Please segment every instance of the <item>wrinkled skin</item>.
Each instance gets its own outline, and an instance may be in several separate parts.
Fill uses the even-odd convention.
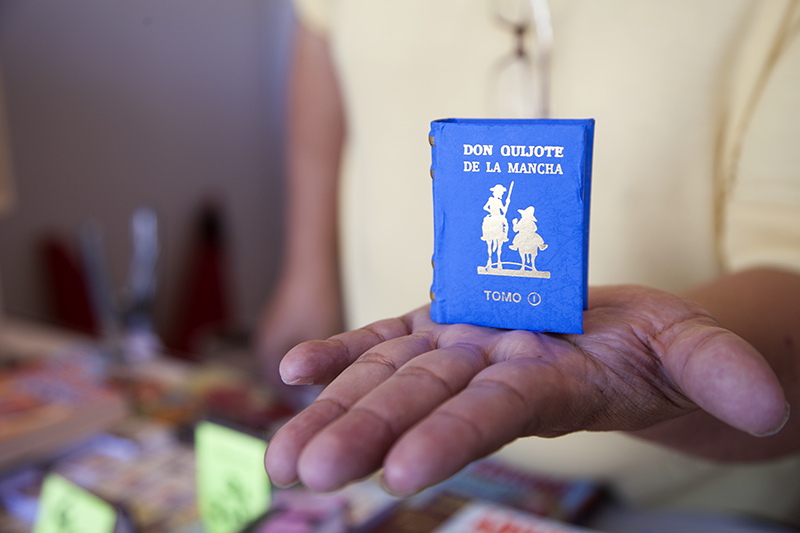
[[[281,486],[300,481],[313,490],[330,491],[382,468],[386,489],[397,494],[410,494],[447,478],[471,462],[522,436],[553,437],[580,430],[640,430],[702,410],[733,427],[756,435],[776,432],[785,422],[788,404],[775,374],[759,352],[740,337],[722,328],[705,309],[681,297],[641,286],[591,288],[583,335],[540,334],[463,325],[441,325],[431,322],[427,305],[397,319],[386,320],[321,341],[311,341],[295,347],[281,362],[281,378],[288,384],[329,384],[314,403],[284,426],[270,443],[265,462],[272,481]]]

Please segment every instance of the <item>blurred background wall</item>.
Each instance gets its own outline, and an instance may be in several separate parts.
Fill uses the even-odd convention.
[[[132,211],[143,204],[153,207],[158,215],[162,251],[158,268],[159,284],[154,317],[160,330],[171,327],[191,256],[198,209],[210,198],[223,208],[233,318],[237,327],[248,328],[254,323],[277,273],[280,233],[282,98],[291,24],[289,0],[139,0],[132,2],[89,0],[1,0],[0,5],[0,65],[4,78],[7,119],[15,171],[16,202],[13,211],[0,218],[0,264],[6,313],[35,318],[51,317],[37,248],[43,236],[53,231],[73,241],[82,222],[95,219],[103,226],[112,283],[119,288],[126,277],[131,248],[129,222]]]

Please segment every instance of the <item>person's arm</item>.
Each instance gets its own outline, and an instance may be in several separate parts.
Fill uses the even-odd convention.
[[[281,358],[293,346],[305,340],[327,337],[343,330],[339,282],[337,236],[337,195],[339,166],[345,129],[342,103],[337,80],[326,40],[298,23],[295,31],[294,46],[288,91],[289,108],[287,126],[287,199],[285,220],[286,228],[281,271],[276,290],[265,312],[258,335],[257,349],[268,378],[274,383],[280,383],[277,370]]]
[[[311,341],[294,348],[281,363],[281,375],[287,383],[330,383],[314,403],[283,427],[271,441],[265,464],[274,483],[284,485],[299,480],[314,490],[330,490],[382,468],[387,489],[400,494],[411,493],[441,481],[473,461],[522,436],[553,437],[580,430],[645,432],[649,438],[719,459],[751,459],[775,456],[800,449],[796,418],[775,436],[756,439],[747,433],[771,434],[784,426],[788,400],[780,381],[794,402],[798,397],[796,331],[800,276],[767,271],[738,274],[690,293],[717,311],[730,328],[740,328],[743,335],[764,335],[768,360],[740,336],[721,326],[711,313],[691,300],[642,286],[596,287],[590,290],[583,335],[540,334],[463,325],[437,325],[430,320],[428,307],[323,341]],[[729,308],[752,309],[751,320]],[[719,300],[737,292],[742,300]],[[770,322],[784,326],[771,330],[762,325]],[[767,284],[777,297],[763,293]]]
[[[788,403],[796,409],[800,408],[800,276],[786,271],[771,269],[757,269],[726,276],[686,292],[685,296],[703,305],[725,327],[753,345],[767,361],[775,372],[785,391]],[[758,438],[734,429],[701,410],[694,414],[659,424],[635,434],[693,454],[719,460],[754,460],[774,457],[800,449],[800,415],[795,414],[777,435],[767,438]]]

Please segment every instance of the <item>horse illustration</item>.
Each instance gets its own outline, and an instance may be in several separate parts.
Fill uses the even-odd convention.
[[[501,257],[503,244],[508,241],[508,223],[506,217],[507,212],[513,187],[513,182],[512,182],[504,204],[501,198],[507,189],[502,185],[498,184],[491,188],[493,196],[489,198],[483,207],[489,214],[484,217],[482,225],[482,235],[481,239],[487,243],[488,258],[486,268],[491,268],[492,264],[492,255],[496,252],[497,260],[497,268],[502,269]]]
[[[520,214],[520,219],[514,218],[512,222],[513,226],[513,231],[518,232],[509,248],[512,250],[517,250],[520,254],[522,266],[521,270],[525,270],[529,262],[530,264],[530,270],[536,273],[535,260],[539,250],[544,251],[547,247],[542,238],[537,232],[538,228],[536,224],[537,220],[534,216],[534,206],[528,206],[527,208],[517,210]]]

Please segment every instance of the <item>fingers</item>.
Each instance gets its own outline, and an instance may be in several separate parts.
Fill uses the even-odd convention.
[[[288,352],[281,362],[280,367],[281,379],[287,384],[293,385],[302,384],[318,384],[326,382],[336,376],[364,352],[388,339],[408,334],[407,326],[399,319],[390,319],[356,330],[338,335],[325,340],[308,341],[297,346]]]
[[[397,494],[410,494],[442,481],[473,461],[495,451],[520,436],[545,433],[550,434],[563,425],[560,421],[565,419],[578,426],[583,415],[575,410],[575,404],[590,413],[593,401],[581,388],[574,376],[564,374],[549,362],[531,358],[521,357],[488,368],[482,372],[462,392],[446,402],[403,436],[391,450],[385,460],[383,474],[387,488]],[[575,401],[580,397],[585,401]]]
[[[323,384],[330,381],[368,350],[387,340],[407,335],[415,328],[420,328],[425,321],[430,322],[427,312],[428,307],[423,307],[403,317],[379,321],[363,328],[340,334],[323,341],[319,340],[306,342],[297,346],[288,352],[280,363],[280,374],[283,382],[291,385],[306,384]]]
[[[297,470],[297,463],[302,445],[312,438],[315,433],[344,412],[345,408],[332,402],[322,402],[317,400],[282,427],[270,441],[265,456],[265,467],[272,483],[279,487],[288,487],[298,481]]]
[[[388,489],[404,495],[445,479],[473,460],[483,456],[519,436],[534,433],[560,434],[564,419],[570,420],[570,431],[579,428],[595,402],[581,384],[586,382],[582,360],[571,345],[547,336],[459,325],[432,329],[427,337],[411,336],[391,340],[364,354],[337,378],[309,408],[285,426],[271,442],[267,455],[267,469],[276,484],[286,484],[299,479],[312,490],[329,491],[376,471],[384,463]],[[564,372],[565,357],[574,361],[565,365],[576,372]],[[431,351],[433,343],[441,347]],[[540,355],[531,357],[531,349]]]
[[[393,376],[352,406],[347,413],[328,426],[306,446],[299,459],[299,478],[312,489],[326,491],[333,490],[352,480],[366,476],[380,467],[387,452],[400,436],[439,405],[465,387],[474,375],[486,367],[486,360],[478,350],[464,346],[454,346],[425,353],[417,357],[397,371]]]
[[[348,482],[365,476],[383,466],[387,489],[397,494],[410,494],[445,479],[476,459],[480,458],[522,435],[544,433],[549,435],[581,428],[597,403],[595,391],[584,388],[582,369],[577,372],[564,372],[554,361],[574,354],[572,348],[541,336],[552,348],[540,357],[530,357],[527,350],[507,357],[500,363],[492,364],[491,357],[477,347],[493,346],[495,352],[510,352],[519,340],[516,335],[482,329],[483,339],[473,344],[456,344],[426,353],[415,358],[313,438],[299,457],[299,479],[314,490],[333,490]],[[564,420],[569,420],[569,429],[564,430]]]
[[[270,442],[264,463],[275,485],[286,486],[298,480],[297,465],[301,452],[311,438],[333,421],[347,411],[362,397],[388,378],[407,361],[420,354],[430,350],[431,346],[425,338],[418,336],[411,336],[393,339],[381,344],[378,351],[368,351],[354,364],[344,372],[323,391],[315,402],[282,427]],[[343,343],[334,346],[348,346]]]

